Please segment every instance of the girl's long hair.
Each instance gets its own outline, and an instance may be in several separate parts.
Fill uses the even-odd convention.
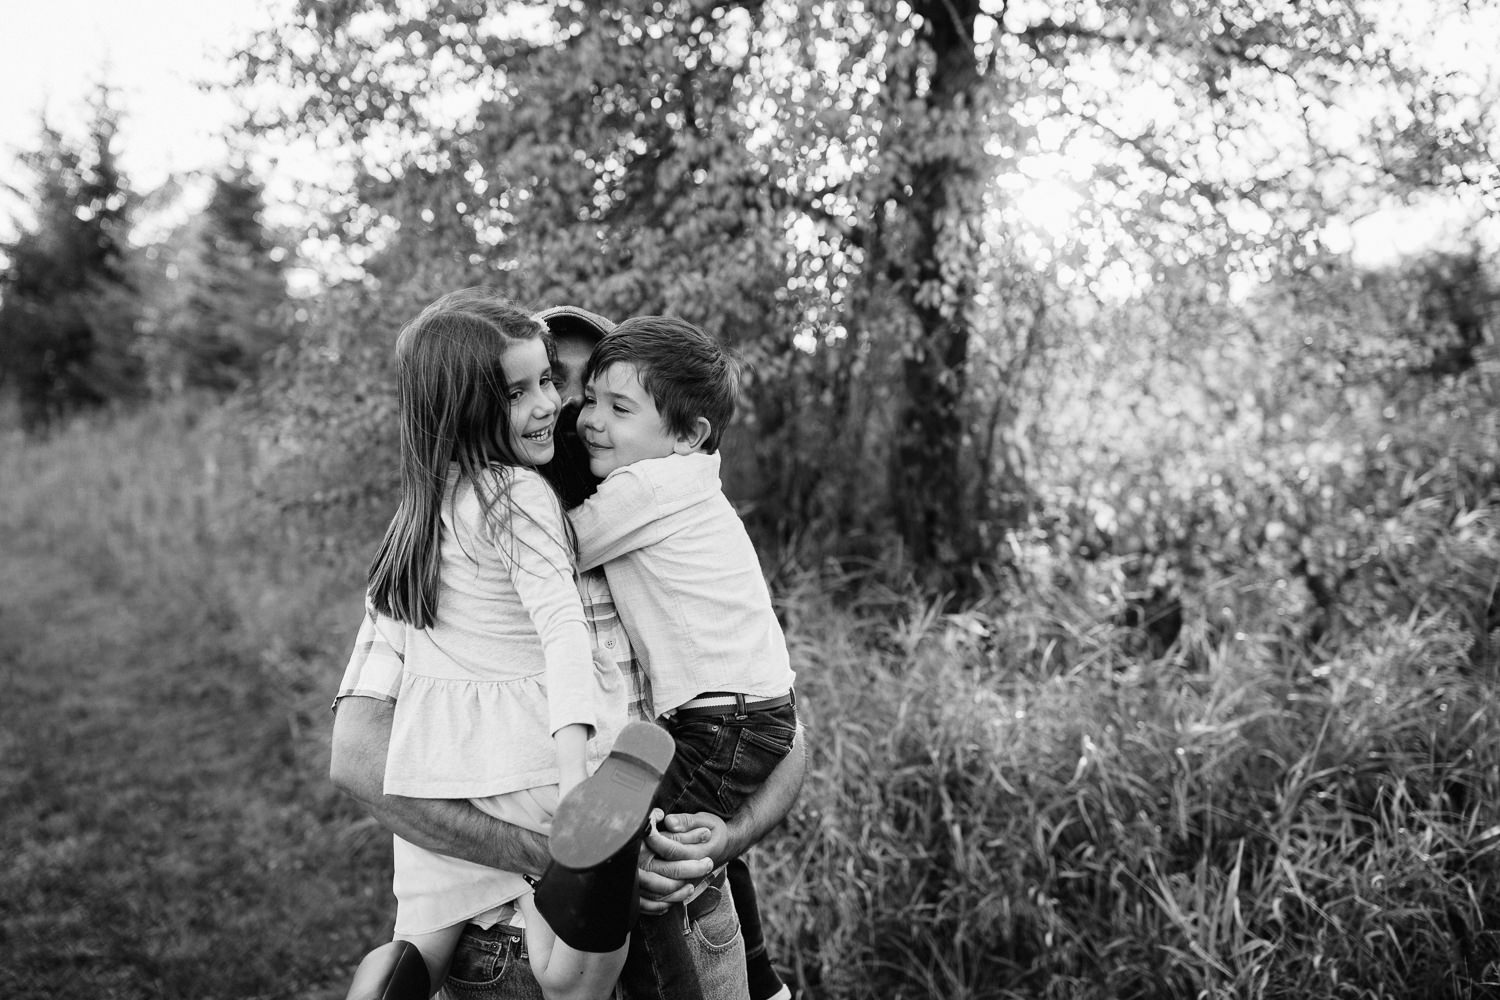
[[[520,465],[511,445],[507,380],[501,358],[511,344],[544,336],[545,326],[526,312],[480,289],[467,289],[440,297],[401,330],[396,345],[400,432],[400,503],[369,569],[369,595],[376,611],[421,629],[432,626],[437,612],[442,531],[441,510],[448,484],[450,465],[457,464],[459,478],[473,483],[487,521],[500,524],[501,514],[515,516],[503,475],[481,476],[486,467]]]

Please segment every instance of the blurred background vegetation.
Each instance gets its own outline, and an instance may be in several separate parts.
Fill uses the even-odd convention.
[[[181,192],[134,192],[117,167],[114,98],[101,89],[86,142],[44,130],[29,157],[31,221],[2,252],[0,335],[6,559],[32,573],[54,552],[82,575],[66,593],[114,596],[156,627],[101,635],[91,659],[153,667],[144,650],[190,634],[170,662],[255,692],[256,736],[287,780],[249,801],[276,803],[285,870],[332,869],[328,884],[291,877],[300,908],[248,931],[293,957],[280,970],[247,962],[233,988],[197,977],[243,939],[195,918],[159,930],[204,945],[153,959],[137,995],[331,995],[389,912],[377,893],[385,842],[324,784],[327,705],[355,627],[365,563],[395,497],[389,346],[402,321],[444,289],[485,284],[533,306],[572,302],[612,316],[672,312],[714,331],[752,362],[747,408],[726,443],[726,482],[757,538],[796,654],[815,765],[788,828],[759,852],[775,952],[808,997],[1487,996],[1500,987],[1500,728],[1493,705],[1500,645],[1500,491],[1497,67],[1453,58],[1455,43],[1497,22],[1494,2],[1260,4],[1195,0],[501,3],[309,3],[244,45],[238,65],[247,148],[313,143],[329,166],[304,230],[270,231],[253,157],[210,179],[206,208],[148,237],[135,220]],[[21,996],[59,957],[50,935],[8,920]],[[32,637],[6,660],[12,685],[45,701],[29,660],[72,663],[77,651]],[[46,852],[27,840],[9,895],[55,909]],[[5,610],[42,627],[58,595],[29,577]],[[7,786],[12,806],[67,812],[39,779]],[[1396,254],[1360,254],[1360,238],[1383,220]],[[327,932],[284,934],[301,915]]]

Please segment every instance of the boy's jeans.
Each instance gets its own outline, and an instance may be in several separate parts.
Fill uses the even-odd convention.
[[[656,802],[667,813],[709,812],[728,819],[791,750],[797,722],[794,704],[776,708],[739,713],[730,705],[721,713],[694,716],[667,723],[676,743],[676,754],[659,790]],[[689,916],[675,906],[667,914],[642,918],[632,935],[629,953],[620,980],[620,994],[627,1000],[717,1000],[726,994],[711,994],[709,982],[694,983],[690,971],[697,959],[688,952],[704,947]],[[733,899],[737,910],[738,950],[743,961],[745,946],[752,939],[763,949],[763,937],[753,895],[735,899],[726,886],[723,893]],[[742,968],[739,988],[747,989]],[[715,880],[723,878],[722,870],[715,873]]]

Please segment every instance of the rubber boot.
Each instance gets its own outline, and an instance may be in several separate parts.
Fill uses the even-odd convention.
[[[634,721],[623,728],[610,753],[594,774],[578,785],[558,805],[548,843],[552,861],[535,887],[535,906],[560,939],[581,952],[606,953],[621,948],[635,922],[639,907],[636,874],[640,848],[653,797],[676,749],[671,736],[658,725]]]
[[[559,938],[579,952],[608,953],[622,947],[635,924],[640,909],[636,881],[642,836],[636,836],[604,863],[581,871],[568,868],[553,860],[535,886],[535,905]]]
[[[394,940],[369,952],[356,969],[345,1000],[426,1000],[432,993],[426,964],[419,950],[410,941]]]
[[[653,797],[675,753],[675,742],[664,728],[645,722],[631,722],[622,728],[609,755],[592,775],[580,783],[557,805],[548,846],[553,861],[576,872],[598,867],[615,856],[629,840],[639,838],[647,819]]]

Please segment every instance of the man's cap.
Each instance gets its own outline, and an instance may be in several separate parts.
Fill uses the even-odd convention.
[[[537,316],[554,336],[576,336],[597,342],[614,329],[615,323],[598,314],[577,306],[561,305],[542,310]]]

